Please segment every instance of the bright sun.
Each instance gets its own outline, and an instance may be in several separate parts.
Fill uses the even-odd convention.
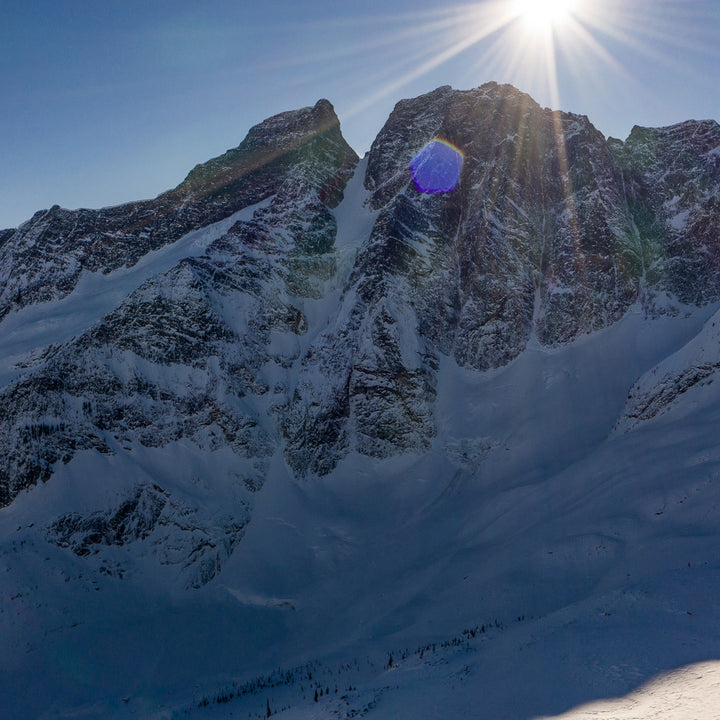
[[[568,19],[575,4],[574,0],[513,0],[514,7],[518,17],[522,18],[531,30],[540,31],[546,31],[560,26]]]

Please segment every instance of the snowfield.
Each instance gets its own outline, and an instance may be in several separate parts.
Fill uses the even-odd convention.
[[[48,484],[33,488],[0,512],[2,701],[6,717],[171,717],[265,716],[267,701],[282,717],[479,718],[597,717],[652,718],[676,711],[679,717],[711,718],[720,646],[720,584],[717,517],[720,504],[720,451],[717,403],[695,398],[689,414],[681,396],[670,411],[627,432],[612,432],[635,379],[700,335],[711,308],[684,317],[647,320],[637,311],[610,328],[554,351],[529,350],[506,368],[486,373],[466,372],[447,358],[442,365],[437,413],[439,429],[432,451],[380,461],[351,455],[327,478],[296,483],[277,453],[244,538],[214,582],[191,594],[171,578],[176,576],[140,541],[87,560],[49,543],[44,529],[59,513],[112,506],[114,494],[138,481],[157,482],[192,507],[221,515],[233,498],[232,453],[202,452],[190,445],[121,449],[110,459],[83,451]],[[220,484],[205,489],[192,481],[209,467]],[[259,677],[261,686],[238,696],[238,688]],[[309,664],[282,683],[267,679]]]
[[[715,661],[694,664],[677,671],[663,674],[625,697],[591,703],[548,720],[592,720],[607,718],[614,720],[633,720],[637,718],[660,719],[670,717],[686,718],[696,720],[710,720],[716,717],[720,703],[720,663]]]

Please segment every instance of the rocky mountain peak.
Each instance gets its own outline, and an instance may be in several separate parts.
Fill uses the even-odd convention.
[[[83,270],[111,272],[188,233],[248,208],[249,215],[228,225],[203,251],[144,283],[98,324],[65,346],[53,349],[34,370],[6,389],[0,480],[5,503],[26,485],[51,477],[58,460],[70,462],[79,449],[108,452],[137,443],[151,448],[186,439],[204,452],[227,446],[243,460],[251,487],[261,486],[268,458],[278,446],[296,477],[329,473],[348,452],[384,458],[401,452],[425,452],[438,434],[436,413],[438,370],[444,357],[473,372],[506,367],[529,347],[559,347],[617,322],[639,301],[649,315],[673,311],[653,299],[666,293],[684,302],[704,303],[720,298],[717,123],[692,121],[665,129],[634,129],[626,143],[606,140],[585,116],[546,109],[512,86],[490,83],[466,92],[443,86],[419,98],[399,101],[361,166],[341,134],[337,117],[329,101],[270,117],[252,128],[239,146],[193,169],[178,187],[154,200],[100,211],[52,211],[36,216],[3,242],[0,257],[3,311],[69,294]],[[421,193],[411,177],[410,160],[437,138],[453,145],[464,156],[459,179],[452,192]],[[187,383],[176,383],[170,368],[182,367]]]
[[[326,154],[339,160],[339,166],[345,168],[357,162],[357,156],[344,140],[332,104],[322,99],[315,106],[279,114],[252,128],[238,147],[194,168],[180,185],[152,200],[130,203],[100,210],[65,210],[58,206],[39,212],[16,230],[0,234],[0,319],[12,310],[31,304],[62,298],[74,289],[83,271],[108,273],[123,266],[131,267],[143,256],[197,229],[222,220],[243,208],[265,200],[278,191],[291,171],[303,164],[315,167],[306,174],[322,175],[323,169],[314,160]],[[340,200],[344,178],[341,173],[323,179],[322,197],[332,205]]]
[[[290,653],[352,655],[353,660],[326,672],[317,660],[216,694],[218,705],[233,701],[233,714],[364,715],[372,711],[419,716],[412,702],[391,700],[388,673],[443,678],[443,708],[461,708],[458,682],[502,659],[525,659],[529,678],[541,657],[567,658],[567,627],[577,627],[577,648],[616,629],[609,668],[634,683],[652,655],[666,661],[655,627],[693,628],[669,640],[690,661],[717,615],[707,590],[717,579],[717,409],[720,405],[720,311],[710,305],[720,301],[720,127],[712,121],[690,121],[666,128],[635,128],[626,142],[604,138],[585,116],[546,109],[512,86],[490,83],[466,92],[446,87],[398,103],[362,162],[344,140],[329,101],[273,116],[253,127],[239,146],[193,169],[179,186],[153,200],[98,210],[42,210],[16,230],[0,231],[0,646],[5,651],[0,693],[14,717],[151,714],[206,716],[208,678],[251,677]],[[415,181],[414,159],[432,164],[434,145],[451,150],[458,181],[431,188]],[[348,683],[361,668],[376,675],[377,687],[363,696],[352,685],[321,702],[306,690]],[[699,592],[655,601],[660,567],[673,586],[692,578]],[[627,638],[641,616],[651,638],[629,664]],[[601,665],[593,654],[583,671],[594,698]],[[565,712],[550,682],[551,703],[523,716]],[[434,647],[451,622],[469,629]],[[492,718],[520,712],[512,688],[508,712],[486,710]],[[485,703],[487,683],[472,683],[477,703]],[[357,661],[373,642],[380,662]],[[551,665],[553,676],[566,677],[567,665]]]
[[[241,144],[218,157],[196,166],[173,192],[194,197],[207,197],[222,188],[231,193],[235,184],[246,180],[250,174],[254,176],[253,183],[262,182],[265,176],[275,173],[278,169],[292,164],[297,158],[292,156],[307,144],[325,137],[335,142],[343,142],[339,122],[332,105],[328,100],[321,99],[313,106],[277,114],[252,127]]]

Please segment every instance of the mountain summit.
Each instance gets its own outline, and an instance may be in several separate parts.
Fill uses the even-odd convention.
[[[199,711],[186,688],[220,683],[321,655],[346,657],[412,646],[359,676],[367,692],[352,700],[354,714],[369,714],[396,681],[379,675],[411,660],[444,698],[452,694],[419,652],[463,646],[487,659],[475,640],[491,626],[502,654],[532,647],[530,635],[501,633],[511,620],[531,618],[556,650],[562,619],[622,606],[606,637],[620,637],[632,615],[625,592],[676,604],[678,587],[716,586],[718,419],[715,412],[720,291],[720,125],[710,120],[657,129],[635,127],[626,142],[604,138],[584,116],[546,109],[512,86],[490,83],[466,92],[447,87],[398,103],[362,161],[346,143],[330,102],[276,115],[252,128],[239,146],[193,169],[179,186],[153,199],[100,210],[46,210],[0,236],[0,560],[10,590],[0,607],[4,691],[13,717],[56,716],[91,705],[102,717],[125,716],[114,698],[133,695],[133,712]],[[532,696],[512,715],[513,693],[493,692],[486,717],[529,717],[629,685],[590,690],[592,658],[579,671],[581,691]],[[31,677],[46,678],[56,656],[83,664],[97,634],[119,650],[124,670],[102,649],[94,672],[77,692],[57,672],[29,699],[9,690]],[[413,179],[412,162],[434,140],[452,148],[457,179],[437,192],[423,192]],[[632,656],[638,681],[675,664],[704,658],[648,652]],[[305,707],[289,673],[274,685],[285,707]],[[138,691],[139,656],[161,671]],[[338,708],[315,691],[311,705],[329,717]],[[693,642],[703,633],[672,625],[679,641]],[[654,599],[643,606],[659,623],[668,620]],[[19,616],[32,611],[33,622],[21,633]],[[459,684],[464,670],[445,654]],[[702,652],[717,651],[709,635]]]

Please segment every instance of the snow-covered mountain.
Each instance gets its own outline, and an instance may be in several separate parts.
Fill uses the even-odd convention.
[[[362,161],[345,142],[330,102],[280,114],[252,128],[240,146],[194,169],[180,186],[152,200],[96,211],[51,209],[0,235],[0,657],[0,717],[223,717],[237,715],[529,718],[631,690],[661,671],[720,658],[717,620],[720,429],[715,380],[720,358],[720,125],[707,120],[658,129],[634,128],[626,143],[605,139],[584,116],[550,111],[510,86],[491,83],[467,92],[446,87],[398,104]],[[450,193],[422,194],[412,180],[409,161],[436,137],[458,147],[464,156],[460,181]]]

